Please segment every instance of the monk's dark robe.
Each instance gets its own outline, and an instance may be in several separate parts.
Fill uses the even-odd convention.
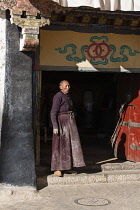
[[[52,171],[59,170],[63,171],[64,170],[68,170],[72,168],[73,167],[81,167],[85,166],[85,164],[79,136],[77,128],[73,111],[72,112],[73,106],[72,101],[69,95],[65,94],[61,91],[55,95],[53,99],[53,103],[51,111],[51,120],[53,125],[53,129],[58,128],[59,133],[57,134],[59,135],[53,134],[52,143],[52,154],[51,169]]]

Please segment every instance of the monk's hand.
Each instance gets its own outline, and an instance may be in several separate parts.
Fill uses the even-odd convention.
[[[53,133],[57,135],[58,133],[58,129],[53,129]]]

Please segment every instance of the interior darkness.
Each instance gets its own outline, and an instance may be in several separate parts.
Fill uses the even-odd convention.
[[[71,86],[70,93],[72,97],[74,106],[74,111],[76,115],[76,120],[83,149],[84,154],[86,163],[93,162],[102,161],[114,157],[110,142],[111,135],[112,135],[115,128],[117,122],[118,112],[119,108],[117,104],[117,90],[119,74],[115,73],[96,73],[92,72],[88,73],[84,72],[72,72],[42,71],[42,82],[41,117],[41,164],[50,165],[51,151],[52,126],[50,118],[50,111],[51,109],[53,96],[59,91],[59,84],[61,80],[68,80]],[[92,104],[89,109],[85,105],[84,93],[88,91],[92,97]]]
[[[43,71],[42,76],[42,103],[41,108],[42,124],[48,128],[50,132],[52,127],[50,119],[50,111],[51,109],[53,96],[59,91],[59,85],[60,81],[65,79],[69,81],[71,86],[70,93],[72,97],[74,106],[74,111],[76,115],[76,119],[79,130],[87,130],[87,132],[90,130],[96,134],[101,133],[110,133],[114,129],[116,122],[116,106],[117,84],[117,74],[107,73],[109,74],[103,73],[92,73],[70,72],[47,72]],[[87,97],[92,97],[92,102],[90,107],[88,109],[88,101]],[[89,91],[91,96],[85,94]]]

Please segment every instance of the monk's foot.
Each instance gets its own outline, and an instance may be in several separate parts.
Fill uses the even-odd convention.
[[[61,177],[62,176],[62,172],[60,171],[54,171],[54,175],[59,176],[57,177]]]
[[[72,170],[65,170],[64,173],[69,174],[77,174],[77,172]]]

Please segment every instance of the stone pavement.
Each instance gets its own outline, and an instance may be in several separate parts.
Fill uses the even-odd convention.
[[[4,201],[0,200],[0,210],[92,210],[133,210],[140,210],[140,182],[129,182],[125,183],[98,183],[86,185],[77,185],[69,186],[71,185],[63,186],[49,186],[41,190],[37,193],[27,190],[25,194],[28,196],[23,197],[23,190],[18,190],[18,193],[13,193],[13,195],[7,195],[7,197]],[[79,201],[80,205],[78,203]]]

